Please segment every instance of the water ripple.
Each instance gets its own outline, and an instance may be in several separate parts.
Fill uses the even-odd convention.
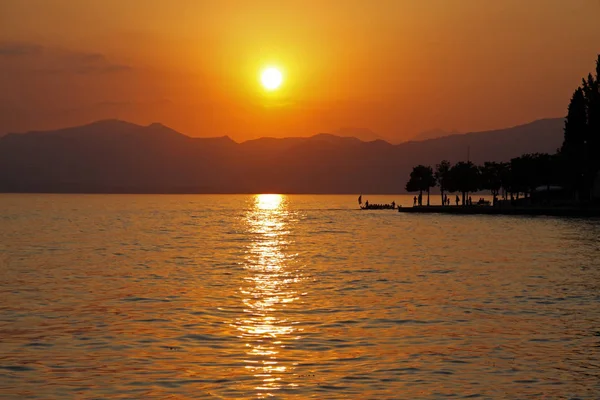
[[[40,196],[1,195],[0,206],[3,211],[0,240],[0,395],[7,398],[74,399],[119,398],[311,398],[328,399],[351,398],[380,399],[413,398],[598,398],[600,375],[600,324],[599,291],[600,221],[551,218],[456,217],[357,211],[354,196]],[[412,198],[395,197],[396,203],[412,202]]]

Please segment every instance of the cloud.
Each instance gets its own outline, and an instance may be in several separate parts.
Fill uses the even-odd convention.
[[[127,107],[135,105],[135,102],[127,100],[120,101],[116,100],[108,100],[106,101],[102,101],[95,104],[94,103],[94,107],[104,108],[121,107]]]
[[[48,47],[43,46],[35,43],[17,43],[5,42],[0,44],[0,57],[9,58],[6,62],[10,61],[13,65],[6,65],[10,68],[22,72],[34,72],[34,73],[83,75],[92,74],[109,74],[125,72],[132,70],[132,66],[111,62],[104,54]]]
[[[62,54],[66,65],[65,72],[73,72],[78,74],[101,73],[115,73],[129,71],[133,69],[127,65],[117,64],[110,62],[105,55],[98,53],[72,52]]]
[[[97,53],[72,52],[67,52],[69,53],[64,57],[72,60],[70,61],[85,63],[101,63],[106,62],[106,58],[103,54]]]
[[[32,55],[40,54],[44,51],[44,47],[40,45],[31,43],[0,43],[0,57],[10,57]]]
[[[127,107],[141,107],[170,106],[175,103],[169,99],[165,98],[159,98],[146,101],[120,100],[107,100],[98,102],[93,105],[94,108],[105,108],[118,107],[122,108]]]
[[[113,64],[79,65],[74,64],[72,65],[67,65],[57,68],[41,68],[36,70],[36,72],[52,74],[72,74],[76,75],[99,74],[104,74],[124,72],[130,71],[134,68],[126,65]]]

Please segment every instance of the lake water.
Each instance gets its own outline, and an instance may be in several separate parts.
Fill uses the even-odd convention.
[[[0,398],[78,399],[251,398],[380,399],[453,398],[600,398],[600,220],[482,216],[419,215],[357,210],[356,196],[290,196],[0,195]],[[412,205],[412,196],[362,196],[372,203],[395,202]]]

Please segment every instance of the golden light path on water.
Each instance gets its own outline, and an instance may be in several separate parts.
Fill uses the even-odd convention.
[[[0,195],[0,338],[0,398],[77,399],[107,398],[132,399],[429,399],[452,398],[511,399],[598,399],[600,376],[600,297],[600,221],[568,218],[417,215],[358,210],[355,196],[284,196]],[[368,200],[412,206],[412,195]]]
[[[282,311],[300,297],[293,286],[301,280],[297,272],[290,269],[289,264],[295,256],[284,253],[284,249],[289,243],[290,226],[289,221],[292,217],[287,207],[287,201],[284,196],[275,194],[262,194],[254,197],[254,207],[246,214],[246,222],[252,239],[247,248],[244,267],[247,273],[244,279],[245,286],[239,289],[243,298],[245,316],[236,324],[247,349],[246,370],[263,383],[256,387],[258,397],[272,397],[273,392],[284,387],[292,388],[297,385],[293,382],[284,382],[285,377],[291,376],[296,363],[282,360],[287,342],[297,339],[297,331],[292,320],[282,317]]]

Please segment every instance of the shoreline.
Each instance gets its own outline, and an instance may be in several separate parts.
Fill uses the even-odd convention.
[[[429,214],[431,213],[457,215],[504,215],[508,216],[512,215],[521,216],[547,216],[570,217],[600,217],[600,208],[549,207],[503,207],[481,206],[418,206],[416,207],[400,207],[397,212],[404,213],[418,213]]]

